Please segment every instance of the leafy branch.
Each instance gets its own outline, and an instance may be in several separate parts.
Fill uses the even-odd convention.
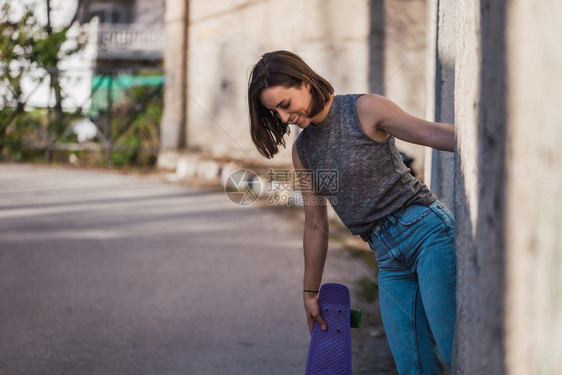
[[[15,6],[13,1],[7,0],[0,0],[0,146],[10,131],[14,132],[14,122],[24,111],[28,100],[23,89],[23,82],[26,78],[39,85],[48,78],[51,93],[54,97],[54,101],[48,105],[44,133],[47,146],[46,157],[49,162],[52,156],[49,147],[66,128],[65,119],[62,104],[65,97],[60,83],[61,71],[59,65],[62,60],[82,50],[87,41],[80,37],[72,48],[65,48],[65,42],[69,41],[68,32],[77,21],[79,13],[84,7],[87,0],[78,1],[78,6],[70,22],[62,27],[54,28],[51,21],[51,15],[52,11],[51,0],[45,0],[47,15],[46,23],[42,24],[37,16],[35,8],[28,4],[19,4]]]

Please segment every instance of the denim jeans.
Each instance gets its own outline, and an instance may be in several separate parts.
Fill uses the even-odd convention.
[[[404,210],[378,221],[367,237],[370,246],[375,252],[379,267],[379,293],[383,323],[399,374],[439,374],[443,372],[440,357],[450,370],[456,311],[455,297],[456,275],[456,256],[454,244],[454,219],[450,211],[438,200],[428,206],[413,205]]]

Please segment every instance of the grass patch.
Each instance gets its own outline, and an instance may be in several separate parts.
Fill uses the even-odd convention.
[[[357,281],[357,285],[359,286],[357,294],[358,299],[362,302],[371,303],[375,302],[378,298],[379,293],[378,284],[368,277],[363,277]]]

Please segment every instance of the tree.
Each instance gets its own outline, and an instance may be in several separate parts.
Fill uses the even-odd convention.
[[[37,4],[24,3],[7,0],[0,0],[0,144],[4,142],[11,131],[16,131],[13,125],[18,116],[23,115],[27,99],[22,88],[22,81],[26,76],[39,84],[47,78],[49,81],[50,91],[54,97],[53,104],[49,103],[44,129],[44,139],[46,146],[46,161],[52,161],[52,143],[66,130],[65,114],[62,107],[64,96],[60,82],[61,72],[59,64],[62,60],[80,51],[86,42],[83,38],[69,48],[65,43],[68,39],[68,32],[77,20],[81,10],[85,7],[87,0],[78,0],[76,10],[71,20],[65,25],[53,27],[52,16],[52,0],[43,0],[46,7],[46,20],[41,21],[36,12]]]

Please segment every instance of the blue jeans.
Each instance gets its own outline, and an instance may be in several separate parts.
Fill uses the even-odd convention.
[[[437,201],[428,206],[414,205],[378,221],[367,237],[370,246],[375,252],[379,267],[379,293],[383,323],[399,374],[439,374],[443,372],[439,354],[442,360],[450,369],[456,313],[455,291],[456,283],[456,256],[454,242],[454,218],[450,212],[441,202]]]

